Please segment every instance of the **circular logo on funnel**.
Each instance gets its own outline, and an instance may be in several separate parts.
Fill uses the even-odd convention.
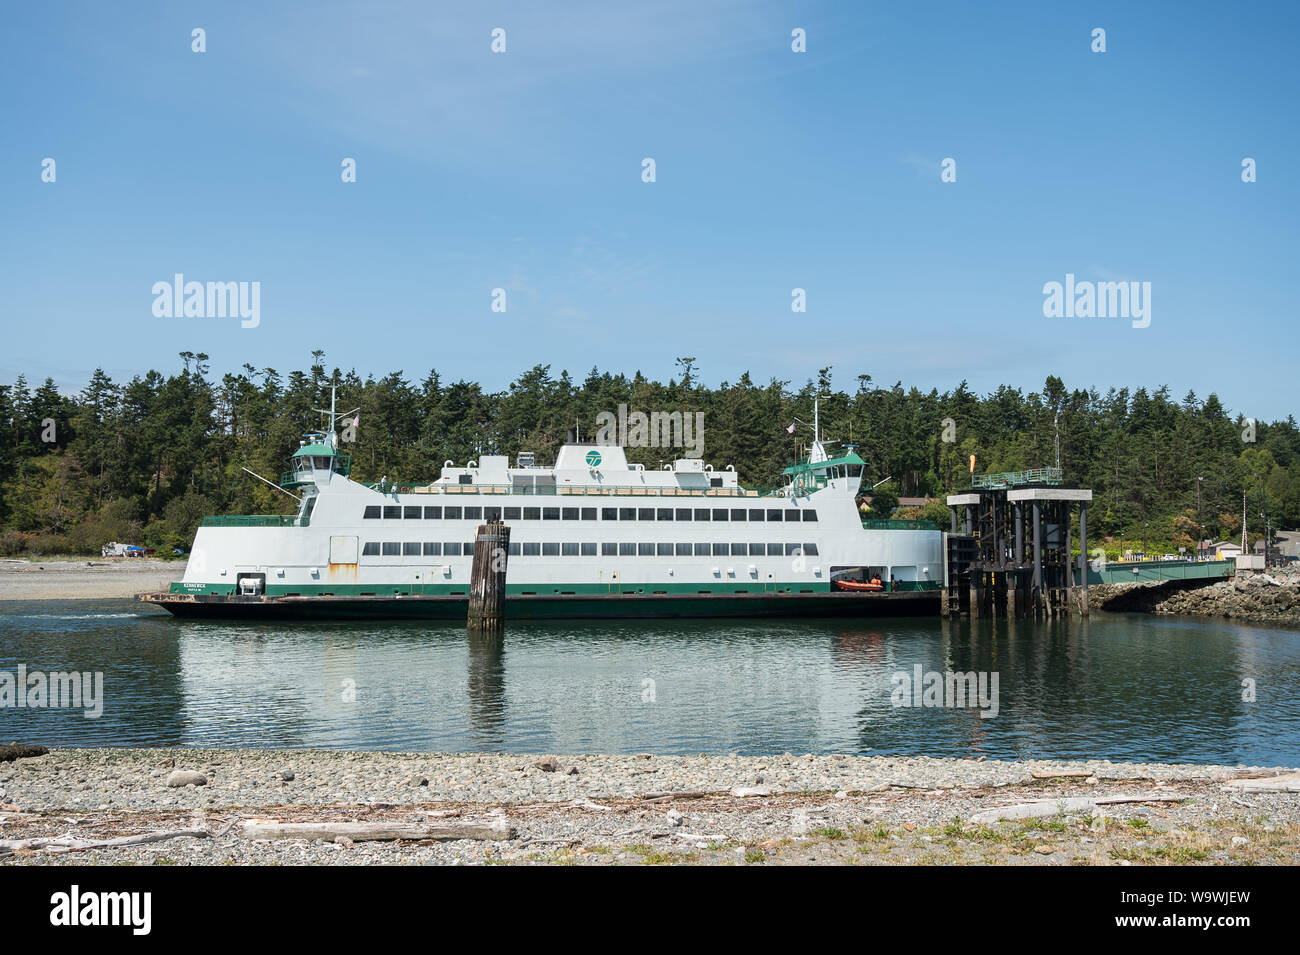
[[[587,453],[585,457],[586,462],[590,467],[595,468],[601,464],[602,458],[601,454],[597,451],[593,450]]]

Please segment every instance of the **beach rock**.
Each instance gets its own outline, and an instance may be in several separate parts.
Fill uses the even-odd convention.
[[[292,781],[296,778],[294,770],[290,769],[286,769],[281,772],[281,779],[286,782]]]
[[[19,759],[39,757],[49,752],[47,747],[37,745],[19,744],[15,742],[8,745],[0,746],[0,762],[11,762]]]
[[[738,787],[731,790],[731,796],[738,798],[754,798],[771,796],[774,793],[770,787],[762,786],[755,787]]]
[[[207,778],[202,773],[184,770],[175,770],[167,777],[166,786],[170,788],[180,788],[192,785],[197,786],[203,786],[207,784]]]
[[[560,762],[553,757],[548,756],[538,760],[533,763],[534,767],[540,769],[544,772],[555,772],[560,769]]]
[[[665,814],[665,819],[670,826],[675,827],[681,827],[684,822],[684,817],[682,813],[675,809],[671,809]]]

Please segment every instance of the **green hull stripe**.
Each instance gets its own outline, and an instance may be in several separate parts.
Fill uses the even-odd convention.
[[[628,584],[623,586],[606,584],[507,584],[507,596],[584,596],[620,594],[671,595],[729,594],[827,593],[831,591],[829,582],[767,583],[752,582],[718,583]],[[467,595],[468,589],[464,584],[394,585],[344,585],[340,584],[286,585],[269,584],[266,588],[266,596],[390,596],[395,594],[411,596],[450,596]],[[170,592],[174,594],[233,595],[236,589],[231,584],[189,584],[177,582],[171,585]],[[898,592],[939,590],[938,582],[923,581],[896,587]]]

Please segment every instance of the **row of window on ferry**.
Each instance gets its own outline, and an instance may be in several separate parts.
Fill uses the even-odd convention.
[[[767,556],[818,556],[817,543],[693,543],[606,542],[599,544],[592,542],[512,542],[509,546],[509,556],[597,556],[597,547],[601,556],[717,557],[738,556],[760,557]],[[473,544],[469,542],[366,542],[363,547],[363,556],[473,556]]]
[[[739,508],[571,507],[515,507],[372,505],[365,508],[364,519],[483,520],[574,520],[595,521],[599,512],[599,519],[605,521],[649,521],[812,522],[817,520],[816,510],[810,508],[792,509]]]

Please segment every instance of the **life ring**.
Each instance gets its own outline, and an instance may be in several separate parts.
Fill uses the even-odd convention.
[[[396,493],[410,493],[411,491],[410,485],[397,488]]]

